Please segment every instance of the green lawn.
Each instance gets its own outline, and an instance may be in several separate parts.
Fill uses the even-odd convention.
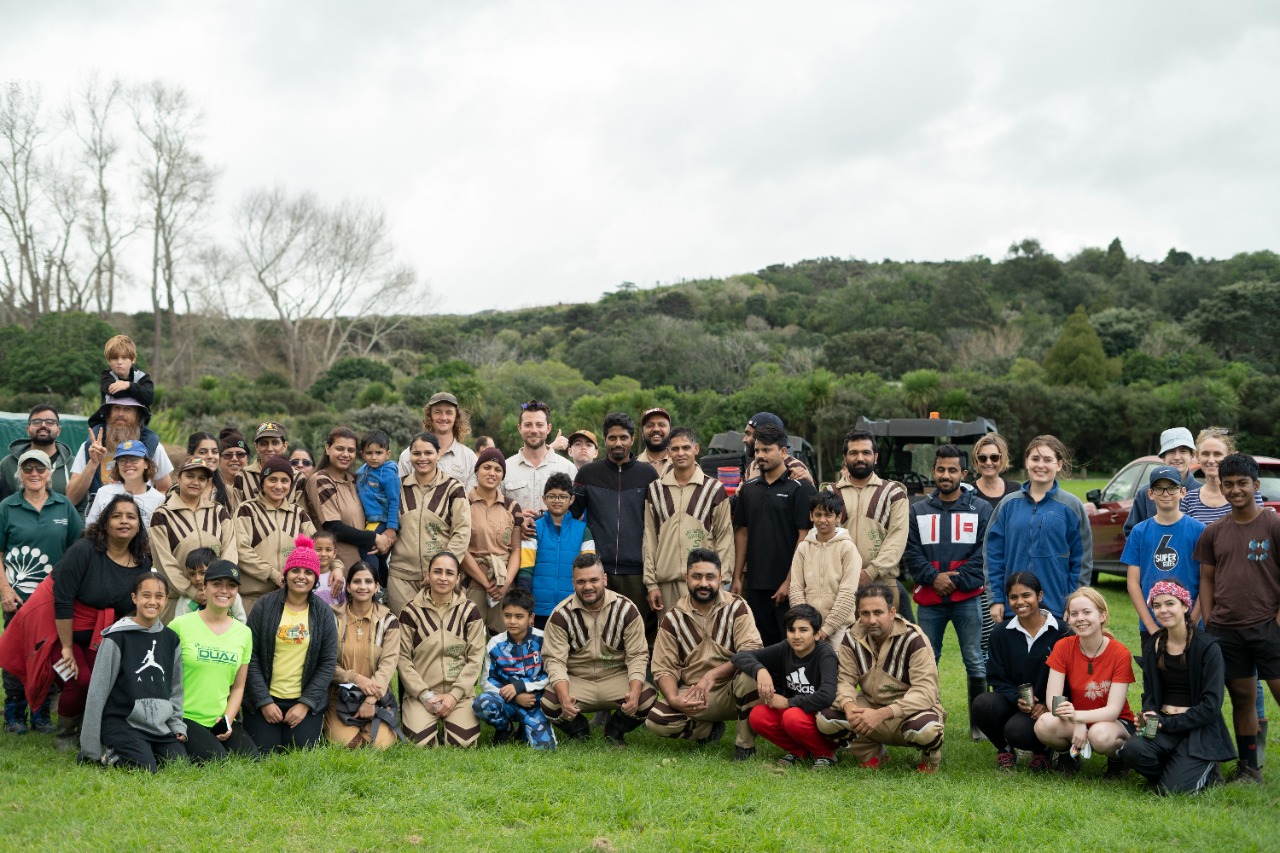
[[[1195,798],[1161,799],[1144,792],[1136,777],[1118,785],[1101,782],[1102,759],[1094,759],[1078,779],[998,773],[990,745],[968,742],[964,674],[951,634],[943,656],[943,700],[951,712],[942,768],[934,777],[915,773],[916,751],[895,748],[889,768],[875,773],[847,764],[821,775],[802,769],[780,772],[765,762],[779,753],[765,745],[760,760],[731,764],[732,736],[710,750],[652,738],[641,728],[624,753],[593,743],[565,746],[551,756],[516,747],[426,752],[400,746],[385,754],[331,749],[211,767],[166,769],[157,775],[79,767],[53,749],[51,736],[0,736],[0,836],[5,850],[218,849],[374,850],[418,847],[463,850],[739,850],[784,851],[1025,849],[1078,850],[1276,850],[1280,829],[1280,752],[1273,760],[1272,777],[1264,787],[1224,787]],[[1107,578],[1102,586],[1116,610],[1113,626],[1122,641],[1135,646],[1136,623],[1119,580]]]
[[[1099,478],[1075,479],[1060,480],[1060,487],[1074,495],[1082,501],[1087,501],[1086,496],[1087,492],[1093,489],[1102,489],[1111,477],[1103,477]]]

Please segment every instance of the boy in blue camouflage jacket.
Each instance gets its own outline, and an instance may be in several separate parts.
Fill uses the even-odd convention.
[[[555,750],[556,741],[552,725],[541,709],[540,700],[548,678],[542,658],[543,633],[532,626],[534,603],[532,592],[513,586],[502,599],[502,613],[506,631],[493,637],[486,649],[483,689],[474,699],[473,710],[478,717],[495,728],[494,745],[509,742],[520,728],[527,744],[535,748]]]

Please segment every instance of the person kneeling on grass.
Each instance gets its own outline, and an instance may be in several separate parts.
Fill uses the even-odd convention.
[[[82,723],[79,760],[108,766],[139,767],[156,773],[157,762],[186,761],[186,727],[183,721],[182,649],[178,635],[158,621],[167,603],[168,587],[163,577],[155,573],[138,574],[131,595],[137,612],[131,617],[124,617],[103,632],[91,679]]]
[[[625,747],[625,734],[641,725],[655,702],[656,689],[645,680],[649,657],[641,612],[628,597],[607,588],[605,572],[597,554],[583,554],[573,560],[574,594],[557,605],[546,625],[544,655],[549,678],[549,688],[544,691],[541,705],[548,718],[574,740],[588,740],[590,733],[587,712],[611,712],[603,730],[605,738],[616,747]]]
[[[980,693],[970,704],[970,718],[997,749],[997,767],[1011,772],[1017,765],[1017,750],[1031,751],[1030,767],[1033,772],[1044,772],[1052,768],[1052,750],[1035,737],[1035,721],[1048,712],[1047,688],[1049,669],[1045,662],[1057,642],[1071,632],[1049,612],[1041,607],[1044,595],[1038,578],[1031,572],[1016,572],[1006,582],[1006,600],[1014,615],[993,632],[990,639],[987,672],[991,691]]]
[[[1155,583],[1146,602],[1160,628],[1152,637],[1143,657],[1143,736],[1127,739],[1118,754],[1125,764],[1147,778],[1150,788],[1163,795],[1171,793],[1196,793],[1223,780],[1217,763],[1237,757],[1222,714],[1225,687],[1223,654],[1215,638],[1193,628],[1191,593],[1178,583],[1165,581]]]
[[[397,730],[392,723],[398,716],[398,708],[389,692],[391,680],[396,673],[400,652],[400,623],[385,605],[374,600],[379,587],[375,568],[365,561],[358,561],[349,571],[345,580],[346,602],[333,608],[337,622],[338,655],[324,720],[324,731],[329,741],[353,749],[369,746],[379,749],[386,749],[397,741]],[[354,685],[364,696],[353,715],[348,708],[341,707],[342,685]],[[316,595],[318,599],[325,588],[322,581]]]
[[[518,586],[506,591],[501,603],[501,611],[506,630],[496,635],[487,646],[481,692],[473,700],[473,710],[481,720],[495,726],[493,745],[509,742],[519,729],[530,747],[552,750],[556,747],[554,731],[539,702],[547,684],[547,675],[542,656],[543,632],[532,626],[534,603],[533,593]]]
[[[662,694],[644,721],[648,730],[661,737],[690,739],[701,745],[717,745],[724,733],[726,720],[736,720],[734,761],[742,761],[755,755],[755,737],[746,719],[750,709],[760,701],[756,685],[750,677],[736,671],[731,659],[734,652],[758,650],[762,645],[753,615],[745,600],[723,588],[721,558],[714,549],[696,548],[688,552],[685,581],[688,592],[675,601],[667,601],[654,646],[651,666],[654,678]]]
[[[756,681],[760,703],[751,709],[748,719],[753,731],[786,752],[778,761],[779,766],[791,767],[804,758],[812,757],[815,770],[835,766],[834,744],[816,728],[815,715],[821,710],[830,706],[836,695],[837,657],[829,643],[816,639],[823,623],[822,615],[811,605],[796,605],[784,613],[785,641],[764,648],[736,653],[732,660],[735,667]]]
[[[444,744],[457,747],[473,747],[480,734],[480,724],[471,705],[485,652],[483,619],[475,605],[459,587],[460,561],[452,552],[441,551],[430,558],[425,585],[400,612],[401,638],[399,667],[400,683],[404,691],[402,724],[407,737],[418,746],[429,747],[439,746],[442,727]]]
[[[337,628],[333,612],[314,592],[319,582],[319,561],[310,538],[300,535],[285,561],[284,588],[264,595],[250,611],[248,626],[254,639],[246,687],[251,706],[246,709],[244,727],[262,753],[315,746],[322,742],[322,715],[328,704],[329,686],[335,671],[338,652]]]
[[[1096,751],[1108,756],[1105,780],[1123,779],[1127,767],[1116,756],[1120,748],[1135,730],[1134,717],[1127,701],[1128,685],[1135,681],[1130,651],[1105,630],[1109,612],[1104,597],[1092,587],[1081,587],[1067,597],[1066,620],[1077,634],[1058,641],[1047,661],[1050,671],[1046,690],[1050,700],[1050,713],[1041,715],[1034,726],[1037,739],[1060,752],[1057,768],[1065,774],[1073,777],[1079,769],[1082,760]]]
[[[817,716],[818,729],[828,737],[849,742],[849,749],[863,767],[878,769],[889,759],[885,745],[919,747],[918,772],[934,773],[940,765],[946,714],[940,702],[937,666],[931,646],[920,628],[900,617],[892,605],[893,589],[877,582],[858,590],[856,604],[858,619],[839,646],[839,670],[835,703]]]

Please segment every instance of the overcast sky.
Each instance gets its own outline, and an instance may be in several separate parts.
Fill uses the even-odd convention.
[[[936,260],[982,254],[1000,259],[1011,242],[1033,236],[1061,257],[1120,236],[1130,254],[1159,259],[1173,246],[1210,258],[1276,246],[1280,227],[1280,4],[1131,2],[651,2],[256,2],[4,3],[0,79],[38,81],[49,98],[61,98],[91,71],[136,81],[158,77],[184,86],[207,109],[207,156],[222,168],[218,206],[225,212],[250,188],[278,182],[328,198],[368,197],[386,206],[402,254],[431,283],[443,311],[458,312],[593,299],[626,280],[647,286],[823,256]]]

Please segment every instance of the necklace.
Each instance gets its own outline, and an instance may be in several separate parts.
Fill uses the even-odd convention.
[[[1087,664],[1087,673],[1093,675],[1093,662],[1102,652],[1106,644],[1106,637],[1104,636],[1101,641],[1096,652],[1092,656],[1085,652],[1082,640],[1079,644],[1080,653],[1086,658]]]

